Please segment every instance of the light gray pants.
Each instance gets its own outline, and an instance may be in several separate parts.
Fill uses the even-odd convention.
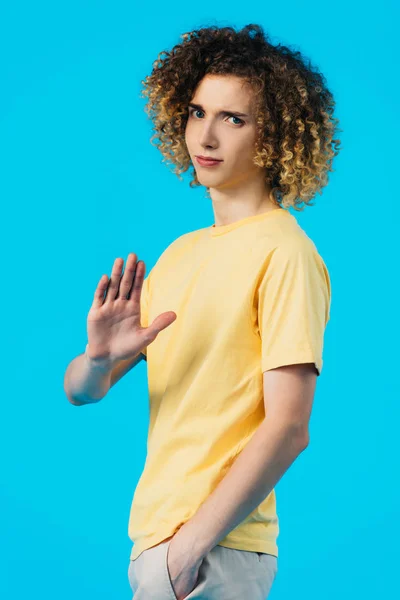
[[[186,596],[184,600],[266,600],[271,588],[277,572],[277,557],[269,554],[228,548],[216,545],[205,557],[200,567],[196,587]],[[171,538],[144,551],[134,560],[130,561],[128,572],[129,582],[133,592],[133,600],[177,600],[171,582],[167,566],[167,553]]]

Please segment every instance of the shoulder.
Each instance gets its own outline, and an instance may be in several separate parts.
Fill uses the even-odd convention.
[[[160,256],[174,251],[191,244],[195,243],[202,234],[202,230],[196,230],[194,231],[186,232],[180,235],[174,239],[166,246],[164,250]]]
[[[311,238],[302,232],[300,232],[287,238],[280,240],[273,250],[273,255],[281,261],[293,261],[298,262],[304,260],[315,260],[322,259],[315,244]]]
[[[281,235],[277,238],[272,239],[264,238],[258,239],[252,249],[253,253],[264,269],[270,269],[274,267],[283,267],[288,264],[299,264],[303,262],[312,261],[317,262],[322,259],[315,244],[311,238],[300,229],[290,231],[288,235]]]
[[[192,232],[184,233],[171,241],[162,251],[153,268],[154,273],[159,270],[163,272],[166,269],[172,268],[177,260],[178,261],[184,255],[188,255],[191,249],[195,246],[199,236],[199,231],[194,231]]]
[[[327,287],[329,295],[331,288],[330,278],[327,266],[316,245],[310,237],[300,231],[295,234],[284,238],[265,251],[264,255],[261,259],[262,263],[261,272],[263,280],[267,283],[274,281],[278,285],[283,285],[283,281],[289,282],[294,285],[312,286],[314,285]]]

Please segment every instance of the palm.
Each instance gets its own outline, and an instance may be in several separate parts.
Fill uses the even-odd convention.
[[[137,354],[157,337],[158,333],[172,323],[176,318],[176,314],[171,311],[163,313],[157,317],[149,327],[141,327],[140,300],[145,271],[145,265],[143,261],[136,262],[135,254],[131,253],[128,257],[124,274],[121,279],[123,263],[122,259],[116,259],[109,283],[103,276],[100,281],[96,290],[94,300],[87,317],[88,344],[91,356],[113,360],[123,360]]]
[[[91,346],[103,349],[108,353],[121,359],[127,358],[145,345],[142,332],[146,329],[140,326],[140,311],[128,301],[118,298],[113,302],[97,308],[92,307],[89,312],[87,321],[88,337]]]

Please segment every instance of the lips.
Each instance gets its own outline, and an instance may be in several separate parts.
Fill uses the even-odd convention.
[[[217,161],[217,162],[221,162],[222,159],[218,158],[214,158],[211,156],[201,156],[201,154],[200,154],[195,157],[197,158],[201,158],[203,160],[210,160],[214,162]]]
[[[204,161],[218,162],[222,162],[222,159],[216,159],[211,157],[207,157],[199,155],[195,157],[198,158]]]
[[[196,156],[196,160],[199,165],[205,167],[217,166],[218,165],[223,161],[221,160],[209,159],[205,159],[199,156]]]

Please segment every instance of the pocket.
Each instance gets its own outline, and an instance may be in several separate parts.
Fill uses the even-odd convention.
[[[255,559],[258,564],[258,565],[262,565],[263,563],[264,558],[263,557],[267,556],[265,553],[256,551],[248,551],[252,553],[251,554]]]
[[[273,571],[276,576],[277,570],[277,556],[266,553],[260,552],[256,552],[258,562],[262,565],[264,569],[268,570]]]
[[[170,576],[168,569],[168,553],[170,545],[171,540],[167,540],[164,545],[165,549],[163,557],[164,574],[166,582],[167,587],[171,598],[173,599],[171,600],[178,600],[173,588],[172,582]]]
[[[137,582],[135,572],[135,561],[131,560],[130,561],[128,569],[128,577],[129,583],[133,593],[134,593],[137,588]]]
[[[261,556],[265,553],[260,552],[256,552],[256,553],[258,557],[259,562],[261,562]]]

